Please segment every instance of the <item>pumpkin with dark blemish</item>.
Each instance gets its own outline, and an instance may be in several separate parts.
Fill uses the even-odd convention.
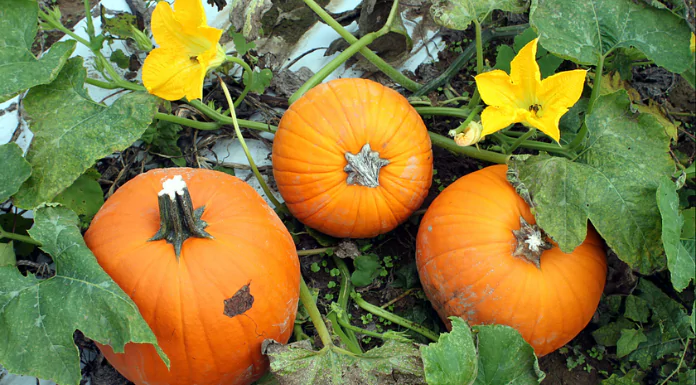
[[[448,187],[433,201],[422,220],[417,237],[417,253],[416,260],[420,278],[425,292],[442,319],[449,326],[448,316],[460,316],[472,325],[481,324],[503,324],[517,329],[540,357],[568,343],[588,324],[595,312],[604,288],[607,269],[604,244],[590,224],[585,241],[571,253],[566,254],[535,225],[535,219],[528,206],[506,179],[506,165],[498,165],[485,168],[464,176]]]
[[[292,238],[275,213],[251,187],[237,178],[220,172],[199,169],[172,168],[154,170],[140,175],[123,185],[106,202],[94,219],[85,236],[86,242],[103,268],[133,300],[156,336],[159,344],[171,361],[171,371],[167,370],[152,344],[126,344],[125,353],[117,354],[108,346],[99,346],[105,357],[125,377],[138,385],[249,384],[261,377],[268,369],[268,359],[260,353],[262,341],[269,338],[286,343],[292,332],[298,303],[300,275],[298,258]],[[187,192],[171,198],[166,194],[159,195],[163,182],[180,174]]]
[[[292,214],[304,224],[332,236],[344,238],[369,238],[388,232],[408,218],[423,202],[431,185],[433,166],[431,143],[427,130],[420,116],[404,97],[392,89],[370,80],[346,78],[334,80],[314,87],[291,105],[280,121],[273,145],[272,156],[274,177],[279,191]]]

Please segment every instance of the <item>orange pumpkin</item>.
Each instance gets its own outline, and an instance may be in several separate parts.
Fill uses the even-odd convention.
[[[95,217],[85,236],[86,242],[104,269],[133,300],[156,336],[159,344],[172,362],[169,372],[151,344],[127,344],[124,353],[117,354],[108,346],[99,346],[105,357],[126,378],[138,385],[249,384],[261,377],[267,369],[268,361],[261,353],[262,341],[269,338],[285,343],[292,333],[299,295],[300,275],[298,258],[292,238],[275,213],[251,187],[237,178],[223,173],[201,169],[172,168],[153,170],[138,176],[121,187],[107,201]],[[165,179],[169,185],[162,189]]]
[[[432,177],[432,154],[430,138],[421,118],[405,98],[393,90],[367,79],[338,79],[315,87],[291,105],[281,120],[274,141],[272,153],[273,170],[278,189],[292,214],[307,226],[336,237],[367,238],[390,231],[410,216],[422,203],[428,192]]]
[[[448,316],[460,316],[471,324],[503,324],[517,329],[539,356],[550,353],[573,339],[590,321],[597,307],[605,284],[606,264],[604,244],[595,231],[590,227],[585,241],[570,254],[564,253],[541,233],[528,206],[506,179],[506,166],[498,164],[464,176],[448,187],[435,199],[422,220],[417,237],[417,266],[424,291],[445,323]]]

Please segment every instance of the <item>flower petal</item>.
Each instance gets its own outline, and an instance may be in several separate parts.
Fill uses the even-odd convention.
[[[567,112],[568,108],[562,107],[564,108],[545,108],[541,117],[538,116],[530,112],[526,113],[524,119],[525,123],[541,131],[559,143],[560,137],[559,120]]]
[[[513,123],[520,122],[518,111],[519,109],[506,106],[497,107],[495,106],[487,106],[481,114],[481,121],[483,128],[480,136],[485,136],[493,133],[505,128]]]
[[[144,85],[150,93],[167,100],[178,100],[185,96],[190,100],[202,98],[202,92],[205,70],[198,61],[192,60],[175,49],[165,48],[156,48],[148,54],[143,65],[142,76]]]
[[[201,0],[175,0],[174,5],[174,14],[177,21],[183,25],[193,27],[191,28],[207,26],[207,21],[204,9]]]
[[[579,99],[582,93],[585,81],[587,70],[578,70],[566,71],[558,73],[548,77],[541,81],[541,85],[538,91],[537,98],[539,103],[543,109],[568,108],[572,107]]]
[[[181,55],[186,57],[197,56],[209,50],[214,49],[220,38],[222,31],[217,29],[205,26],[205,21],[202,27],[199,22],[194,23],[190,23],[192,18],[186,17],[182,17],[177,12],[176,17],[172,9],[167,2],[162,1],[157,4],[152,16],[151,28],[156,42],[160,47],[175,49],[179,50]],[[189,24],[184,24],[179,19],[180,17]],[[199,4],[200,0],[196,0]]]
[[[534,39],[522,48],[511,62],[510,78],[514,84],[522,88],[527,96],[526,104],[529,105],[537,103],[533,98],[537,91],[537,87],[540,85],[541,77],[539,67],[536,61],[537,43],[539,39]]]
[[[506,106],[510,108],[517,108],[523,101],[524,97],[523,90],[518,86],[511,83],[510,78],[507,73],[501,70],[493,70],[476,76],[475,80],[482,100],[490,106],[496,106],[501,107]]]

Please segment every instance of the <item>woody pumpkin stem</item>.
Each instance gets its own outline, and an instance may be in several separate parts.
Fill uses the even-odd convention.
[[[517,241],[515,250],[513,252],[513,256],[521,258],[532,263],[538,268],[540,268],[540,258],[543,252],[554,247],[546,240],[546,236],[544,233],[536,224],[531,225],[520,215],[520,229],[512,231]]]
[[[185,183],[179,174],[173,178],[166,180],[163,184],[163,189],[159,192],[158,197],[160,220],[160,227],[158,231],[149,241],[165,240],[169,243],[173,245],[177,259],[178,260],[180,256],[182,246],[185,240],[191,237],[212,239],[212,236],[204,230],[208,224],[200,219],[204,211],[204,206],[194,210],[190,194]]]
[[[348,173],[347,184],[352,185],[358,185],[373,188],[379,186],[379,175],[381,168],[389,164],[389,160],[382,159],[378,151],[372,151],[369,143],[366,143],[356,155],[349,152],[345,152],[345,157],[348,163],[343,170]]]

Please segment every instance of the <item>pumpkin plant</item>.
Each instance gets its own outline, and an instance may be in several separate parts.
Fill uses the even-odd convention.
[[[366,79],[338,79],[315,87],[292,104],[281,120],[273,144],[273,172],[279,190],[292,214],[306,225],[336,237],[368,238],[390,231],[402,222],[422,204],[432,181],[432,157],[431,142],[422,119],[406,99],[395,91],[380,84]]]
[[[299,263],[292,238],[275,213],[251,187],[237,178],[220,172],[201,169],[174,168],[155,170],[139,175],[118,189],[98,212],[85,236],[85,241],[103,268],[132,299],[155,334],[160,345],[171,361],[169,371],[151,345],[127,344],[124,353],[116,353],[107,345],[98,345],[106,358],[125,377],[138,384],[249,384],[261,377],[268,367],[268,361],[261,353],[261,343],[266,337],[286,343],[292,332],[299,295]]]
[[[593,229],[589,228],[585,241],[571,253],[565,253],[539,229],[529,207],[506,179],[507,166],[496,165],[468,174],[446,188],[429,207],[421,223],[418,234],[416,262],[424,291],[444,322],[450,327],[449,316],[460,316],[471,324],[501,324],[516,328],[540,357],[551,352],[571,341],[588,324],[596,309],[604,288],[607,267],[603,242]]]

